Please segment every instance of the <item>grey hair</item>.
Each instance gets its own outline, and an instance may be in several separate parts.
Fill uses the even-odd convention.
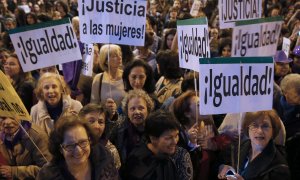
[[[280,84],[280,86],[283,92],[285,92],[289,89],[295,89],[298,95],[300,95],[300,74],[296,74],[294,73],[292,74],[286,75],[283,79]]]

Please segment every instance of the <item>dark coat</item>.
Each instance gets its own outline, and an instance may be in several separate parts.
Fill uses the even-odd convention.
[[[122,165],[121,170],[121,176],[123,180],[176,180],[177,178],[176,167],[174,162],[169,156],[165,155],[155,155],[150,151],[146,145],[147,144],[144,144],[134,149],[128,158],[126,164]]]
[[[90,157],[89,156],[92,166],[92,179],[97,180],[118,180],[118,172],[114,164],[113,158],[112,157],[108,151],[100,144],[98,144],[93,147],[92,146]],[[75,180],[75,179],[70,173],[67,168],[67,166],[64,161],[60,161],[62,162],[54,163],[49,163],[44,166],[40,171],[37,178],[39,180]]]
[[[115,145],[119,153],[121,161],[121,164],[125,163],[126,160],[128,156],[131,152],[134,147],[146,142],[147,141],[145,136],[143,132],[138,132],[134,126],[130,123],[128,118],[127,118],[121,122],[112,130],[112,133],[110,137],[110,141]]]
[[[239,174],[241,174],[245,180],[288,180],[290,179],[290,175],[289,168],[286,161],[282,151],[275,146],[272,139],[269,143],[262,152],[262,153],[258,155],[255,159],[248,163],[247,167],[245,168],[244,168],[247,161],[249,155],[249,151],[251,151],[251,144],[250,140],[248,140],[243,143],[241,147],[240,158],[240,169]]]

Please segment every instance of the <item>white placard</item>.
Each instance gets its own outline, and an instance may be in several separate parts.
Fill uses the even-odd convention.
[[[66,19],[36,24],[34,25],[17,28],[9,31],[10,37],[11,39],[19,59],[21,65],[24,72],[30,71],[59,64],[73,61],[78,60],[83,58],[80,52],[79,45],[71,24],[68,18]]]
[[[263,110],[268,110],[272,109],[273,93],[273,74],[274,72],[273,57],[240,57],[238,58],[206,58],[200,60],[200,71],[199,80],[201,85],[200,88],[200,113],[204,115],[211,114],[237,113],[244,112],[251,112]]]
[[[193,18],[195,19],[190,19],[177,21],[178,44],[179,58],[179,63],[180,67],[193,70],[195,71],[199,71],[199,58],[210,57],[209,34],[207,22],[207,18]]]
[[[110,43],[130,45],[140,46],[144,46],[144,41],[146,28],[145,24],[146,20],[146,1],[142,0],[127,0],[122,1],[118,0],[100,1],[92,0],[88,1],[84,0],[79,0],[78,3],[79,7],[80,27],[80,40],[85,43]]]
[[[245,20],[256,19],[261,18],[262,14],[262,0],[219,0],[218,3],[219,11],[219,15],[220,29],[231,28],[235,26],[235,22]]]
[[[93,70],[93,62],[94,52],[94,48],[93,44],[84,44],[83,59],[82,67],[82,71],[81,71],[83,75],[90,76],[92,76]]]
[[[281,31],[282,19],[281,17],[276,17],[274,18],[268,18],[255,20],[243,21],[235,23],[237,26],[233,28],[231,55],[233,57],[240,57],[263,56],[274,56],[276,52],[279,36]]]
[[[289,38],[287,38],[283,37],[283,40],[282,49],[286,55],[288,58],[289,56],[290,46],[291,42]]]

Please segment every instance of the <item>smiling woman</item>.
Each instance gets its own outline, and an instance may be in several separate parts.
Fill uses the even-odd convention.
[[[46,73],[41,76],[38,82],[37,86],[35,90],[36,95],[39,100],[37,104],[33,106],[31,110],[32,122],[39,126],[49,135],[52,130],[53,130],[54,124],[58,118],[62,115],[67,112],[73,112],[78,113],[82,106],[80,102],[72,99],[69,97],[70,91],[65,82],[58,74],[50,73]]]
[[[276,137],[279,131],[280,127],[280,120],[278,116],[274,110],[269,111],[264,111],[252,112],[246,113],[244,121],[242,127],[244,133],[248,136],[250,140],[246,140],[241,146],[239,166],[240,168],[238,172],[230,177],[226,178],[230,180],[235,178],[239,180],[248,179],[270,179],[274,180],[289,179],[290,175],[289,168],[285,159],[284,155],[283,150],[276,146],[273,142],[274,137]],[[218,177],[221,179],[226,177],[226,172],[233,169],[233,167],[225,165],[221,165]]]
[[[77,115],[72,115],[68,116],[65,116],[59,119],[56,125],[56,129],[50,133],[49,148],[50,152],[53,156],[51,162],[43,167],[40,172],[37,179],[45,180],[48,179],[71,179],[69,180],[82,179],[89,180],[93,179],[98,180],[102,179],[111,180],[118,180],[118,175],[117,170],[114,165],[114,162],[109,152],[100,144],[96,144],[96,138],[92,130],[87,122],[81,120]]]

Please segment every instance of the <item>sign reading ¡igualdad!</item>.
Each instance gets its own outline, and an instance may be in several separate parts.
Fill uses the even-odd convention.
[[[199,71],[199,58],[210,57],[209,34],[207,22],[207,18],[195,18],[193,19],[181,20],[177,21],[178,44],[179,59],[179,63],[180,67],[193,70],[195,71]]]
[[[41,23],[33,25],[18,28],[8,31],[19,59],[21,65],[24,72],[35,70],[40,68],[47,67],[77,60],[82,59],[77,39],[69,19],[64,19],[60,20]]]
[[[240,57],[263,56],[271,56],[275,55],[280,34],[281,30],[282,21],[282,17],[273,17],[271,18],[267,18],[254,20],[242,21],[236,23],[236,27],[233,28],[231,55],[233,57]]]
[[[250,112],[262,110],[268,110],[272,109],[273,91],[273,74],[274,72],[273,57],[238,57],[234,58],[208,58],[200,59],[200,71],[199,80],[201,85],[200,88],[200,114],[220,114],[229,113]]]

